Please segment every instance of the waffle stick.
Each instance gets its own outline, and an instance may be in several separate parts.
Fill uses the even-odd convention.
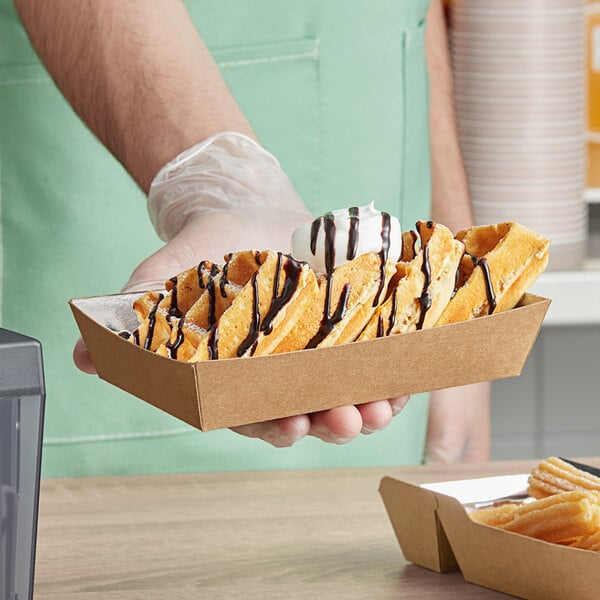
[[[440,325],[462,321],[510,309],[517,305],[523,294],[534,282],[547,265],[549,241],[541,236],[515,223],[504,223],[495,225],[478,226],[459,232],[456,237],[464,243],[466,255],[461,264],[461,272],[458,277],[456,292],[436,324]],[[472,269],[468,265],[468,260],[472,261]]]
[[[314,302],[318,290],[316,277],[305,263],[300,263],[289,256],[271,251],[267,251],[263,262],[233,300],[230,306],[223,313],[217,323],[201,336],[196,351],[189,361],[250,356],[258,356],[271,353],[290,331],[297,319],[301,318],[308,305]]]
[[[420,248],[415,256],[409,263],[401,262],[396,265],[396,272],[390,283],[388,296],[383,304],[378,307],[358,339],[363,340],[432,327],[436,322],[450,299],[455,286],[455,274],[464,251],[462,242],[455,240],[450,230],[439,223],[419,221],[417,225],[420,241]],[[411,255],[404,247],[403,256]],[[414,251],[416,243],[409,247]]]

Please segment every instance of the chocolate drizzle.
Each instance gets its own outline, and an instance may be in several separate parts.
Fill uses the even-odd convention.
[[[177,328],[177,334],[176,338],[174,342],[168,341],[166,344],[170,357],[176,359],[178,349],[184,341],[183,327],[185,319],[183,316],[179,321]]]
[[[333,274],[335,262],[335,239],[336,229],[333,214],[328,213],[322,217],[324,223],[325,237],[325,256],[326,278],[326,288],[323,318],[319,330],[308,343],[307,348],[314,348],[331,332],[333,328],[344,316],[347,306],[350,290],[350,284],[346,283],[343,287],[337,305],[332,315],[331,310],[331,299],[333,280]],[[311,250],[313,246],[313,233],[311,230]],[[314,240],[318,232],[318,227],[314,228],[314,221],[313,226],[315,231]]]
[[[418,253],[417,242],[418,244],[418,235],[416,231],[415,230],[411,230],[410,232],[411,236],[413,239],[413,254],[415,257]]]
[[[208,342],[207,340],[208,356],[209,360],[214,360],[218,359],[218,325],[215,324],[210,330],[209,333]]]
[[[316,254],[316,244],[318,236],[318,233],[320,229],[322,217],[318,217],[320,218],[314,220],[311,225],[310,244],[310,250],[313,256]]]
[[[146,337],[144,344],[144,349],[150,349],[154,333],[155,326],[156,322],[156,314],[159,307],[160,302],[164,299],[164,295],[161,293],[156,304],[151,311],[148,316],[148,329]],[[135,339],[139,346],[139,333]]]
[[[198,264],[197,270],[198,278],[198,284],[200,289],[204,289],[205,287],[203,273],[206,267],[206,261],[203,261]]]
[[[265,335],[269,335],[272,331],[274,318],[281,309],[291,298],[298,287],[300,276],[302,269],[302,264],[289,256],[287,257],[283,266],[283,270],[285,274],[285,279],[281,293],[279,293],[279,282],[281,270],[282,254],[278,252],[276,271],[274,279],[272,298],[270,307],[262,321],[260,329]]]
[[[381,313],[378,315],[377,330],[376,337],[380,338],[384,336],[383,316]]]
[[[171,292],[171,298],[170,307],[168,313],[168,322],[173,317],[179,318],[183,316],[183,314],[180,310],[178,306],[178,297],[177,299],[178,291],[177,286],[178,282],[178,278],[176,276],[169,279],[173,285]]]
[[[358,235],[359,219],[358,217],[359,211],[358,207],[352,207],[348,209],[350,225],[349,228],[347,252],[346,257],[348,261],[353,260],[356,256],[358,241]]]
[[[470,255],[475,268],[480,267],[483,273],[485,285],[488,304],[488,315],[491,315],[494,311],[497,305],[496,298],[491,278],[488,262],[484,257],[478,257]]]
[[[229,261],[232,255],[229,253],[228,258],[223,267],[221,274],[220,284],[219,285],[222,299],[227,297],[227,293],[225,287],[228,282],[228,275]]]
[[[422,329],[427,312],[431,308],[432,301],[429,289],[431,282],[431,269],[429,259],[429,249],[427,244],[423,248],[423,260],[421,270],[425,278],[422,294],[419,299],[420,305],[420,315],[417,327],[418,330]]]
[[[392,330],[395,323],[396,316],[397,310],[397,295],[394,293],[392,297],[390,312],[388,319],[387,328],[384,327],[384,320],[383,315],[381,312],[378,317],[377,328],[377,337],[389,336]]]
[[[382,243],[382,247],[379,253],[380,261],[380,280],[377,292],[373,302],[373,306],[377,306],[385,283],[385,269],[389,252],[390,240],[390,216],[387,212],[382,212],[382,228],[381,233]]]
[[[258,338],[259,332],[259,323],[260,319],[258,287],[257,278],[258,271],[253,274],[251,281],[253,292],[253,297],[252,312],[249,330],[247,337],[242,342],[238,348],[236,356],[241,357],[254,345]]]
[[[451,300],[455,296],[458,290],[460,283],[460,279],[461,273],[460,262],[455,273],[454,287],[451,296]]]
[[[397,296],[395,292],[392,297],[392,304],[388,322],[388,329],[386,335],[390,335],[391,332],[395,323],[396,316],[397,312]]]

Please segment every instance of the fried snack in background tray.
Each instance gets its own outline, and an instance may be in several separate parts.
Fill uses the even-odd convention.
[[[570,546],[582,549],[592,550],[597,552],[600,551],[600,528],[598,530],[590,534],[577,539],[570,544]]]
[[[436,324],[440,325],[461,321],[514,308],[524,293],[534,282],[545,268],[548,262],[549,240],[518,224],[509,222],[495,225],[476,226],[458,233],[456,237],[465,244],[465,256],[461,262],[456,292]]]
[[[583,536],[594,534],[600,527],[600,494],[596,492],[584,491],[572,491],[561,493],[525,504],[517,505],[513,510],[509,510],[504,507],[480,509],[470,513],[470,517],[477,522],[494,526],[498,528],[554,543],[570,543]]]
[[[401,262],[397,264],[395,274],[390,283],[387,299],[376,310],[358,339],[361,340],[433,327],[453,294],[455,283],[455,275],[464,250],[464,243],[454,239],[452,232],[443,225],[429,221],[418,221],[417,225],[420,241],[420,249],[409,263]],[[402,255],[408,257],[416,251],[416,244],[404,243]]]
[[[531,471],[528,481],[529,486],[527,492],[531,496],[537,498],[542,498],[565,491],[580,490],[591,490],[600,492],[600,478],[590,473],[585,472],[570,464],[556,457],[550,457],[545,460],[541,461],[539,465]]]

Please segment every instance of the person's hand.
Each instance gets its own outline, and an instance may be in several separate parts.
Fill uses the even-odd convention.
[[[168,243],[137,266],[122,292],[143,291],[162,288],[167,279],[205,259],[221,263],[225,254],[233,251],[251,249],[270,249],[289,252],[292,232],[302,223],[310,222],[313,218],[295,192],[290,181],[274,158],[244,136],[225,134],[199,150],[189,151],[165,167],[154,180],[149,199],[149,211],[157,232]],[[402,410],[409,398],[405,397],[337,408],[307,415],[301,415],[233,428],[238,434],[261,439],[277,447],[289,446],[306,435],[311,435],[331,443],[345,443],[361,433],[366,434],[385,428],[394,416]],[[94,373],[93,365],[81,339],[74,350],[74,359],[79,368],[89,373]]]
[[[432,392],[431,397],[425,459],[426,463],[483,462],[489,460],[490,452],[490,384],[486,382]]]

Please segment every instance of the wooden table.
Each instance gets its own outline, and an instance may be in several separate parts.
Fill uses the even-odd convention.
[[[383,474],[415,482],[435,481],[486,475],[526,472],[533,462],[506,462],[472,466],[347,469],[315,471],[260,472],[51,480],[42,482],[35,600],[176,599],[332,599],[492,599],[509,597],[465,582],[460,573],[440,575],[405,562],[377,491]]]

